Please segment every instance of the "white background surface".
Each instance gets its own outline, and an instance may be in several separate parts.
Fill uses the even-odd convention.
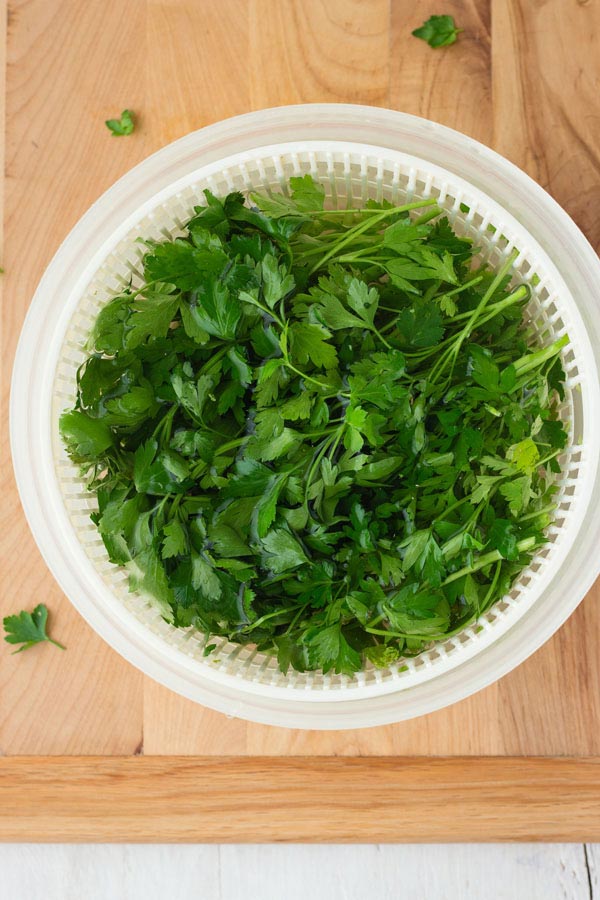
[[[427,845],[29,845],[0,845],[0,900],[580,900],[600,900],[600,845],[563,844]]]

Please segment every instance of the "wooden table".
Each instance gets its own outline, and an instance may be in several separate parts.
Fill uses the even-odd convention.
[[[0,528],[0,607],[4,615],[43,601],[50,607],[54,634],[69,647],[63,654],[48,644],[15,656],[0,647],[0,837],[9,840],[208,841],[600,840],[600,606],[597,586],[558,634],[519,669],[484,691],[448,709],[399,725],[349,732],[300,732],[250,724],[203,709],[152,682],[111,651],[77,614],[48,573],[24,520],[8,460],[7,407],[11,366],[19,330],[38,279],[62,239],[92,201],[131,166],[171,140],[217,120],[257,108],[307,101],[357,102],[390,107],[435,119],[487,143],[530,172],[570,213],[593,243],[600,244],[600,4],[586,0],[493,0],[421,0],[95,0],[11,0],[7,20],[5,241],[4,250],[2,469]],[[409,32],[433,13],[451,12],[464,30],[455,46],[433,51]],[[138,125],[132,137],[113,138],[102,122],[127,107],[136,111]]]

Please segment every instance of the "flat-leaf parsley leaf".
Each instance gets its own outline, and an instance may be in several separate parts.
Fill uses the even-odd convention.
[[[107,128],[112,132],[113,136],[117,136],[128,135],[132,133],[134,129],[134,123],[132,111],[126,109],[122,111],[120,118],[109,119],[104,122]]]
[[[462,29],[456,28],[453,17],[449,15],[432,15],[423,25],[412,31],[412,35],[424,40],[433,48],[437,48],[450,45],[454,43]]]
[[[48,615],[48,608],[43,604],[39,604],[30,612],[24,610],[17,614],[8,616],[3,619],[3,623],[6,634],[4,640],[13,645],[22,644],[14,653],[18,653],[42,642],[49,642],[62,649],[66,649],[63,645],[49,637],[46,632],[46,627]]]

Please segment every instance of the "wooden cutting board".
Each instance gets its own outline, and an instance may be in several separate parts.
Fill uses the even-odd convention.
[[[267,106],[316,101],[365,103],[403,110],[447,124],[497,149],[541,183],[570,213],[593,244],[600,244],[600,4],[589,0],[443,0],[181,0],[10,0],[7,11],[4,275],[2,322],[2,467],[0,493],[0,610],[3,616],[45,601],[51,611],[52,633],[69,648],[63,653],[48,644],[16,656],[0,646],[0,791],[0,837],[24,840],[136,839],[143,840],[389,840],[542,838],[568,840],[600,839],[600,609],[597,586],[557,635],[517,670],[484,691],[448,709],[398,725],[346,732],[301,732],[250,724],[201,708],[149,680],[113,652],[76,613],[45,567],[23,516],[8,458],[8,398],[11,367],[20,326],[39,278],[63,238],[86,209],[118,176],[167,142],[222,118]],[[456,45],[434,51],[410,32],[432,13],[451,13],[463,30]],[[102,123],[127,107],[135,111],[137,126],[133,136],[114,138]],[[446,801],[433,822],[423,809],[431,798]]]

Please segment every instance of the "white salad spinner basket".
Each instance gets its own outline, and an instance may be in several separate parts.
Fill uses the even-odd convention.
[[[152,677],[189,698],[232,715],[284,726],[331,729],[381,724],[426,713],[472,693],[506,673],[542,644],[577,605],[597,574],[600,542],[599,429],[600,263],[573,222],[541,188],[503,158],[465,136],[425,120],[390,111],[345,105],[308,105],[269,110],[238,117],[194,133],[164,148],[127,174],[98,200],[62,244],[40,283],[24,326],[14,367],[11,412],[13,458],[23,505],[43,556],[66,594],[91,625],[120,653]],[[532,287],[526,316],[538,343],[547,344],[567,332],[571,341],[562,355],[567,381],[561,412],[570,436],[563,456],[555,522],[548,530],[548,540],[506,596],[472,626],[418,656],[384,670],[369,667],[354,677],[278,671],[275,657],[217,639],[218,651],[204,658],[205,637],[193,631],[176,629],[163,621],[149,598],[128,592],[126,573],[109,563],[101,538],[89,517],[95,503],[62,446],[58,432],[59,414],[74,402],[77,369],[85,357],[84,344],[99,308],[132,279],[138,285],[144,247],[136,238],[167,238],[179,233],[208,188],[218,196],[234,190],[285,190],[289,176],[309,173],[324,185],[330,206],[360,205],[370,197],[399,203],[434,196],[460,234],[468,235],[495,266],[515,248],[514,280]]]

